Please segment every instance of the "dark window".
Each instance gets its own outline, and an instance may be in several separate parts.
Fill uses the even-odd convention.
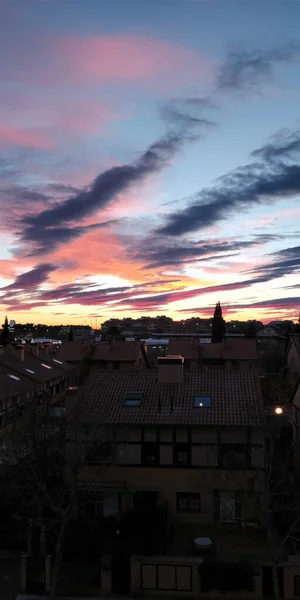
[[[144,442],[143,445],[143,463],[149,465],[151,464],[154,465],[158,464],[159,458],[159,445],[155,442]]]
[[[250,457],[250,453],[247,446],[243,445],[235,444],[223,444],[220,449],[221,453],[220,462],[223,468],[228,469],[245,469],[250,468],[251,464]]]
[[[234,369],[238,369],[238,361],[236,360],[232,360],[232,368]]]
[[[116,361],[114,361],[113,364],[113,369],[116,370],[120,369],[120,363]]]
[[[300,597],[300,575],[295,575],[294,578],[294,596]]]
[[[196,408],[211,408],[212,404],[212,400],[210,396],[195,396],[193,402],[193,406]]]
[[[189,444],[185,443],[175,443],[174,448],[174,463],[177,464],[182,465],[186,465],[190,463],[190,451]]]
[[[186,513],[199,513],[201,509],[201,498],[200,493],[177,493],[177,512]]]
[[[124,406],[131,407],[138,407],[141,405],[143,394],[142,392],[129,392],[125,394],[124,399]]]

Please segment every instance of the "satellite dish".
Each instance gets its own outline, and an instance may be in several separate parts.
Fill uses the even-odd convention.
[[[14,328],[15,324],[15,320],[10,320],[9,325],[10,328]]]

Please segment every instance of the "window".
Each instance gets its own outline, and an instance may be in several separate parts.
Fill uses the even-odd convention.
[[[120,363],[116,361],[114,362],[113,363],[113,369],[115,370],[119,370],[120,368]]]
[[[201,509],[201,498],[200,493],[177,493],[177,512],[184,513],[199,513]]]
[[[125,394],[124,399],[124,406],[131,407],[138,407],[140,406],[142,402],[143,394],[142,392],[129,392]]]
[[[25,371],[31,374],[34,374],[36,372],[27,368],[24,368]]]
[[[194,398],[193,405],[194,407],[199,408],[211,408],[212,404],[212,400],[210,396],[195,396]]]
[[[143,463],[147,465],[151,465],[150,464],[154,465],[158,464],[159,458],[159,445],[155,442],[144,442],[143,447]]]
[[[8,376],[12,379],[17,380],[15,381],[20,381],[20,378],[14,375],[10,374]]]
[[[175,443],[174,448],[174,463],[177,464],[182,465],[186,465],[190,463],[190,451],[189,444],[185,443]]]
[[[63,362],[56,359],[53,359],[54,362],[59,364],[62,365],[63,363]]]
[[[294,578],[294,596],[300,597],[300,575],[295,575]]]
[[[246,445],[232,444],[223,444],[220,449],[221,453],[220,462],[224,469],[245,469],[250,468],[250,453]]]
[[[52,367],[43,363],[41,363],[41,366],[48,369],[52,369]]]

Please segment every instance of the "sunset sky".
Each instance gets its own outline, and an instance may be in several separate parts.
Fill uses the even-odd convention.
[[[97,0],[1,0],[0,17],[0,314],[18,322],[59,324],[99,322],[111,317],[166,314],[179,320],[193,315],[211,316],[215,303],[220,299],[226,319],[297,318],[300,305],[300,2],[242,0]]]

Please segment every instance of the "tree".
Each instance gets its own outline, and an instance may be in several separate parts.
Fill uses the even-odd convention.
[[[211,339],[212,343],[221,343],[225,335],[225,322],[222,316],[222,309],[220,303],[221,302],[217,302],[214,313],[214,315],[212,323],[212,337]]]
[[[1,345],[5,346],[9,344],[10,337],[8,320],[6,315],[4,325],[2,326],[2,330],[0,338],[0,345]]]
[[[86,459],[91,449],[96,447],[100,457],[99,464],[108,460],[108,454],[112,452],[112,445],[108,449],[106,442],[100,439],[91,426],[88,431],[83,418],[81,391],[69,389],[66,393],[60,405],[55,407],[48,406],[48,410],[36,400],[17,423],[14,431],[6,439],[0,438],[0,463],[5,469],[2,482],[1,491],[5,490],[6,502],[11,502],[14,509],[14,517],[25,526],[31,525],[44,531],[46,543],[46,552],[53,556],[53,565],[51,587],[51,599],[55,600],[57,596],[62,564],[62,553],[69,528],[78,516],[81,504],[89,492],[92,482],[86,479],[83,486],[79,486],[79,471],[86,463]]]
[[[113,325],[111,326],[110,326],[107,332],[107,335],[110,337],[116,337],[120,336],[120,330],[118,326]]]
[[[74,337],[73,339],[73,329],[71,325],[68,335],[68,341],[73,341]]]
[[[296,334],[300,335],[300,312],[299,314],[299,318],[298,316],[297,322],[295,326],[294,331]]]
[[[250,321],[248,324],[248,325],[245,332],[245,337],[250,338],[256,338],[256,334],[257,330],[256,324],[254,321]]]

